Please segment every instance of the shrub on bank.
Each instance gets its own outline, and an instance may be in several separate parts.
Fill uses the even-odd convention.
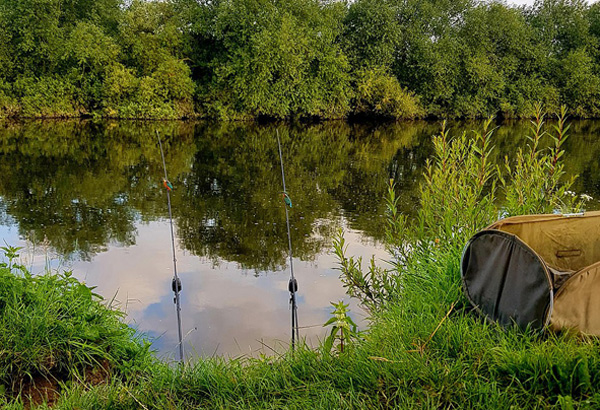
[[[78,102],[76,87],[68,78],[60,78],[57,76],[45,76],[43,77],[21,77],[14,82],[13,87],[13,94],[19,104],[19,109],[18,116],[23,117],[36,117],[55,118],[78,117],[85,113],[84,108]]]
[[[354,113],[359,115],[374,116],[379,116],[396,120],[417,118],[423,116],[423,111],[420,106],[418,98],[412,93],[402,87],[395,76],[387,72],[385,68],[379,67],[361,70],[356,74],[356,89]]]

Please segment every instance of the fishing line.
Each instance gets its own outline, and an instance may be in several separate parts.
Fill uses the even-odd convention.
[[[182,284],[177,272],[177,266],[174,231],[171,205],[170,192],[173,188],[172,184],[168,180],[166,164],[160,136],[158,131],[156,129],[156,133],[159,144],[163,166],[164,172],[163,186],[166,188],[168,204],[168,210],[170,223],[170,227],[172,250],[174,274],[172,281],[172,289],[174,293],[174,302],[176,306],[179,343],[178,342],[179,349],[180,361],[183,365],[184,359],[183,338],[182,333],[181,310],[180,297],[180,293],[182,289]]]
[[[296,298],[296,293],[298,289],[298,283],[294,276],[293,263],[292,248],[290,227],[288,207],[292,209],[292,202],[287,192],[286,188],[284,166],[283,162],[281,145],[278,130],[276,129],[277,138],[282,175],[283,189],[282,197],[286,216],[288,242],[289,248],[290,278],[288,284],[288,289],[290,293],[291,317],[291,342],[292,350],[295,348],[296,340],[299,340],[299,335],[298,318]]]

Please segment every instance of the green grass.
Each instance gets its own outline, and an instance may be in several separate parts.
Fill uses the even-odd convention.
[[[84,379],[95,369],[102,369],[109,372],[112,367],[119,367],[118,377],[128,377],[153,360],[149,352],[149,344],[140,341],[132,329],[122,322],[122,313],[111,309],[88,287],[72,277],[70,272],[33,276],[22,266],[13,263],[18,256],[16,248],[4,247],[8,262],[0,263],[0,394],[0,400],[8,400],[12,397],[17,397],[33,383],[39,383],[43,380],[53,385]]]

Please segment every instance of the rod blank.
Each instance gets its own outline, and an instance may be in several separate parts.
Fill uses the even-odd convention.
[[[290,293],[291,315],[291,343],[292,349],[295,349],[296,340],[299,340],[299,333],[298,318],[296,298],[296,293],[298,289],[298,284],[294,275],[293,264],[293,258],[290,226],[288,209],[284,201],[284,206],[286,217],[287,231],[289,251],[290,275],[290,279],[288,285],[288,289]],[[281,168],[283,187],[283,194],[287,195],[285,176],[281,145],[278,130],[276,129],[277,138],[279,153]]]
[[[171,239],[173,261],[174,275],[172,282],[172,289],[175,295],[174,300],[176,307],[178,331],[178,337],[179,341],[178,345],[179,349],[180,362],[184,363],[184,353],[182,329],[181,314],[180,293],[182,289],[182,284],[177,272],[177,265],[174,233],[172,212],[170,194],[170,183],[168,180],[166,164],[160,136],[158,131],[156,129],[156,133],[159,144],[163,166],[164,172],[164,179],[163,183],[167,189],[168,211],[169,215]]]

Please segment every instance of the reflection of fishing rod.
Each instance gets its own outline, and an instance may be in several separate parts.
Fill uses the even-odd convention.
[[[282,198],[284,203],[284,207],[286,216],[287,230],[289,249],[290,277],[288,285],[288,289],[290,293],[291,317],[291,331],[292,335],[291,342],[292,349],[295,348],[296,339],[299,339],[299,334],[298,319],[296,297],[296,293],[298,289],[298,285],[294,275],[293,267],[292,248],[288,207],[292,209],[292,202],[286,191],[285,177],[282,153],[278,130],[276,129],[279,152],[282,176],[283,188]]]
[[[172,212],[171,208],[170,191],[174,188],[168,179],[165,158],[159,133],[157,130],[156,132],[157,137],[159,144],[164,171],[163,185],[166,189],[167,195],[171,237],[174,273],[174,276],[172,280],[172,289],[175,295],[174,300],[176,306],[178,329],[180,362],[183,363],[184,361],[183,338],[182,333],[181,312],[180,295],[182,288],[181,281],[177,273],[177,269],[175,245]]]

